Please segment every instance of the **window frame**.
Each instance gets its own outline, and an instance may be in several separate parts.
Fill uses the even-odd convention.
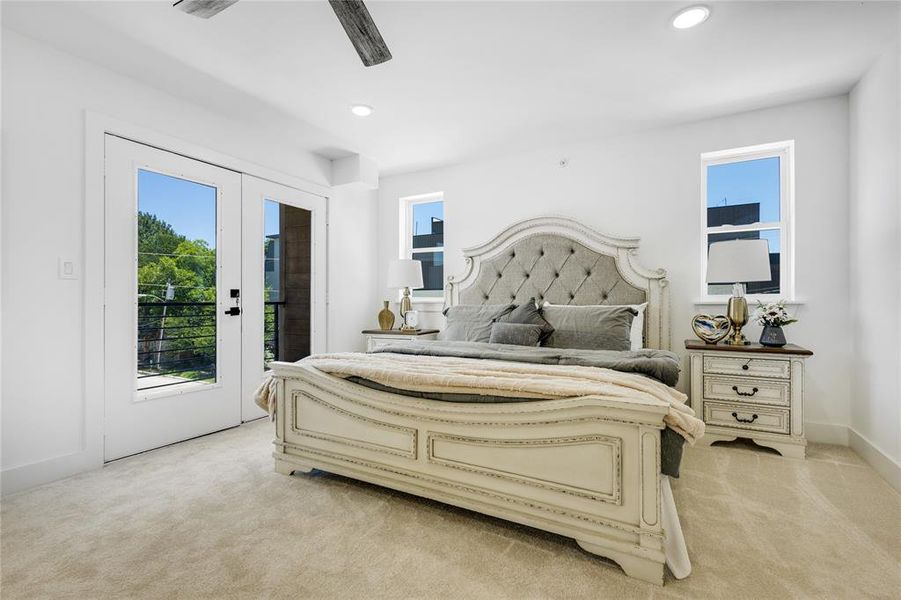
[[[399,250],[398,259],[412,259],[414,251],[412,246],[413,242],[413,207],[420,204],[426,204],[440,201],[444,205],[444,192],[433,192],[424,194],[403,197],[399,199],[400,224],[399,229]],[[443,285],[439,296],[418,296],[416,290],[411,290],[412,301],[418,303],[444,303],[444,287]],[[446,244],[440,247],[416,248],[415,253],[441,252],[444,260]],[[398,290],[397,295],[398,302],[402,297],[402,290]],[[446,282],[447,275],[445,271],[442,278]],[[446,263],[443,259],[443,268]]]
[[[701,233],[700,246],[700,298],[703,303],[722,303],[732,294],[709,294],[706,279],[709,235],[719,233],[732,233],[778,229],[780,233],[780,269],[779,294],[748,294],[748,299],[752,304],[757,300],[768,302],[776,300],[795,301],[794,245],[795,200],[794,173],[794,139],[776,142],[702,153],[700,163],[701,176],[700,229]],[[780,158],[780,221],[760,222],[744,225],[727,225],[708,227],[707,216],[707,175],[709,166],[769,158]]]

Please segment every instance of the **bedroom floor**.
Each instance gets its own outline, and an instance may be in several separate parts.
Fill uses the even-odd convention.
[[[850,449],[813,444],[807,461],[790,460],[744,446],[687,449],[682,476],[673,486],[695,572],[685,581],[668,578],[663,589],[627,578],[617,566],[584,552],[568,539],[329,474],[286,477],[273,472],[270,452],[271,424],[266,420],[113,463],[106,468],[4,498],[2,505],[2,590],[3,600],[19,598],[519,598],[833,598],[896,597],[901,586],[901,497]]]

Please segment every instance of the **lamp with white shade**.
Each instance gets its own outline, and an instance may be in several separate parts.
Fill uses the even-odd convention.
[[[401,315],[404,321],[400,331],[413,331],[417,329],[407,324],[407,313],[412,310],[411,289],[423,288],[423,282],[421,260],[399,259],[390,261],[388,268],[387,282],[388,288],[403,289],[403,296],[400,308]]]
[[[731,345],[745,345],[750,343],[741,332],[742,327],[748,322],[748,308],[745,296],[745,283],[770,281],[771,277],[768,242],[764,239],[738,239],[711,243],[708,250],[707,272],[706,281],[710,284],[733,284],[733,296],[728,300],[727,315],[733,327],[733,333],[727,343]]]

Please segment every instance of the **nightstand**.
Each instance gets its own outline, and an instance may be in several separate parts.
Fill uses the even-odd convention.
[[[699,340],[685,340],[690,359],[691,387],[691,406],[706,425],[705,435],[699,441],[706,445],[722,440],[730,441],[739,437],[751,439],[757,444],[775,449],[784,456],[804,459],[806,443],[803,426],[804,367],[806,359],[813,354],[810,350],[790,344],[780,348],[767,347],[756,344],[737,346],[707,344]]]
[[[437,339],[438,329],[423,329],[412,332],[402,331],[398,329],[386,330],[374,329],[372,330],[363,330],[362,333],[366,342],[366,351],[370,352],[378,348],[389,344],[401,342],[409,342],[415,340],[432,340]]]

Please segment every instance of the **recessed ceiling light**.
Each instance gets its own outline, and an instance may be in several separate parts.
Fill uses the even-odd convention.
[[[373,109],[371,106],[363,104],[355,104],[351,106],[351,112],[355,115],[361,117],[365,117],[369,116],[373,113]]]
[[[697,5],[686,8],[679,12],[672,20],[672,25],[677,29],[688,29],[696,26],[704,22],[709,18],[710,10],[707,6]]]

